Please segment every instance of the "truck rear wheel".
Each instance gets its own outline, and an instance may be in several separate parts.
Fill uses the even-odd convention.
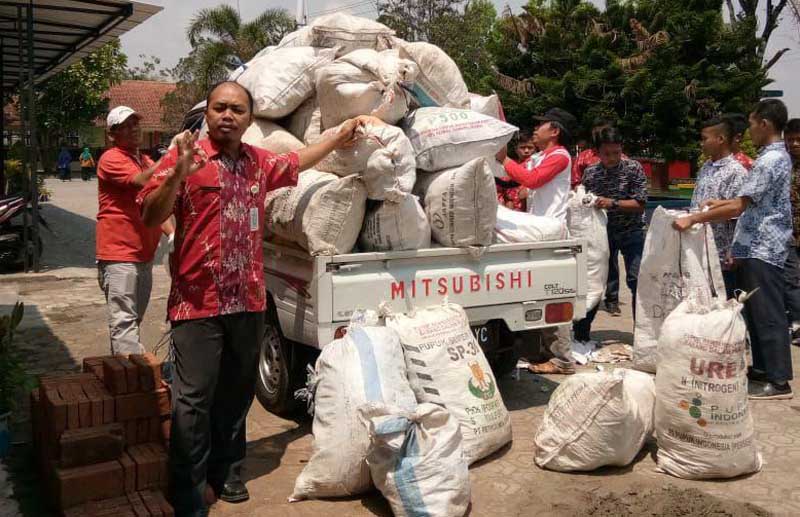
[[[299,405],[294,398],[294,385],[290,374],[292,370],[290,362],[291,355],[288,346],[275,322],[268,316],[260,348],[256,392],[259,402],[269,411],[280,416],[288,416],[298,411]]]
[[[512,348],[495,354],[488,359],[493,372],[496,378],[500,378],[512,372],[516,367],[519,355],[518,355],[517,351]]]

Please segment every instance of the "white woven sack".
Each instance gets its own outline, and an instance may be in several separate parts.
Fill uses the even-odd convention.
[[[461,166],[434,173],[420,173],[414,192],[424,200],[425,210],[431,225],[432,235],[435,241],[445,246],[461,247],[474,246],[487,246],[492,244],[498,211],[498,203],[496,195],[493,170],[503,167],[493,157],[477,158]]]
[[[314,46],[321,47],[337,48],[339,57],[359,49],[383,50],[390,47],[390,39],[394,35],[394,31],[386,26],[373,20],[339,12],[317,18],[311,23],[312,42]]]
[[[493,94],[489,96],[482,96],[477,94],[469,93],[470,109],[473,111],[502,120],[501,115],[501,105],[500,100],[497,94]]]
[[[412,82],[417,73],[413,63],[398,60],[392,53],[385,54],[362,48],[318,70],[316,74],[317,96],[321,111],[322,127],[326,129],[333,127],[348,119],[361,115],[373,115],[390,124],[396,124],[408,113],[409,99],[404,86]]]
[[[658,445],[657,462],[659,469],[677,477],[689,479],[729,478],[759,471],[762,465],[762,458],[756,446],[752,416],[749,409],[748,398],[746,325],[741,315],[742,305],[739,301],[718,299],[710,304],[690,299],[681,303],[665,320],[661,329],[658,347],[658,371],[656,375],[656,398],[655,423]]]
[[[333,49],[321,49],[309,47],[276,49],[249,63],[247,69],[237,78],[237,82],[247,88],[254,97],[254,113],[258,116],[273,119],[280,119],[294,112],[300,105],[314,94],[314,74],[318,68],[333,61],[335,53]]]
[[[286,129],[298,140],[305,142],[306,134],[313,122],[314,116],[318,109],[318,104],[315,96],[308,99],[295,110],[284,122]],[[318,127],[317,133],[318,135],[320,130]],[[319,117],[316,122],[319,124]]]
[[[659,206],[653,214],[645,242],[638,280],[634,337],[634,367],[643,371],[656,372],[658,342],[663,322],[668,316],[683,300],[693,297],[701,304],[710,305],[713,297],[726,296],[712,228],[708,225],[698,225],[685,232],[679,232],[672,227],[673,220],[685,215],[685,212],[667,210]]]
[[[371,486],[370,472],[366,460],[370,442],[368,427],[359,414],[357,409],[367,403],[387,404],[411,411],[417,404],[406,377],[398,335],[390,328],[374,326],[376,318],[369,327],[350,324],[346,336],[325,346],[317,360],[311,387],[314,394],[314,418],[312,430],[314,437],[314,453],[296,480],[291,500],[355,495],[368,491]]]
[[[540,242],[566,239],[566,228],[563,222],[556,218],[538,216],[509,209],[499,204],[497,210],[497,219],[494,231],[495,242],[506,243]]]
[[[398,332],[403,349],[410,383],[419,403],[428,402],[443,406],[459,421],[463,440],[464,456],[470,464],[491,454],[512,440],[511,420],[486,357],[472,333],[467,316],[462,307],[454,304],[445,303],[441,305],[415,311],[410,315],[388,315],[386,325]]]
[[[416,63],[419,68],[419,74],[412,88],[413,95],[418,105],[422,107],[449,107],[466,109],[470,107],[468,90],[457,65],[446,53],[436,46],[425,42],[419,42],[409,43],[394,37],[393,44],[400,52],[400,57],[411,60]]]
[[[421,108],[411,113],[403,122],[403,127],[415,150],[418,168],[427,171],[435,171],[458,166],[480,157],[495,156],[511,139],[517,130],[516,127],[492,117],[469,110],[450,108]]]
[[[603,298],[607,283],[610,251],[607,232],[607,216],[605,211],[595,206],[597,197],[590,193],[587,193],[584,186],[580,185],[576,190],[570,193],[567,211],[567,225],[571,239],[585,239],[587,243],[586,257],[587,265],[587,311],[597,306]]]
[[[398,202],[386,201],[377,204],[372,210],[368,209],[358,243],[362,251],[390,251],[413,250],[429,248],[431,243],[431,229],[426,215],[416,196],[409,194],[404,194]]]
[[[368,404],[360,409],[363,418],[369,422],[371,442],[367,460],[374,483],[388,501],[396,517],[434,516],[439,517],[462,517],[467,511],[470,501],[470,485],[468,465],[463,457],[462,440],[458,421],[443,407],[433,404],[424,403],[409,411],[382,405]]]
[[[343,176],[354,174],[361,174],[365,183],[369,199],[399,201],[404,195],[412,191],[416,178],[416,163],[410,142],[401,129],[376,120],[376,123],[368,123],[360,128],[355,145],[349,148],[335,150],[316,165],[317,169]],[[326,131],[323,135],[334,134],[339,128],[335,127]]]
[[[555,471],[591,471],[603,466],[624,466],[630,464],[640,452],[645,442],[653,434],[654,424],[655,385],[652,377],[645,373],[627,369],[618,369],[608,372],[580,373],[565,379],[552,394],[540,426],[534,439],[536,450],[534,460],[538,466]]]
[[[298,150],[306,146],[282,127],[268,120],[257,118],[248,128],[242,136],[242,141],[251,145],[265,149],[276,154],[282,154]]]
[[[363,221],[366,208],[366,190],[361,179],[356,176],[341,178],[317,171],[306,171],[300,175],[297,187],[288,187],[275,190],[268,195],[265,202],[265,212],[268,231],[298,244],[312,255],[333,255],[347,253],[351,251],[357,240]]]

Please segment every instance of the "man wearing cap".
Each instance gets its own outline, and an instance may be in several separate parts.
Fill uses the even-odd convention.
[[[535,118],[540,122],[533,135],[533,143],[541,152],[530,159],[524,164],[519,164],[506,157],[504,150],[496,157],[502,162],[506,172],[510,178],[529,190],[527,210],[530,214],[556,218],[566,223],[566,217],[572,169],[571,156],[566,146],[571,145],[571,141],[577,122],[574,116],[561,108],[552,108],[542,116]],[[570,374],[575,372],[571,352],[570,326],[560,326],[555,328],[545,329],[542,333],[543,344],[554,357],[543,363],[530,365],[530,369],[535,373]]]
[[[98,267],[98,280],[107,300],[111,349],[112,354],[136,354],[145,352],[140,340],[140,326],[149,302],[152,286],[152,263],[162,230],[158,228],[147,228],[142,221],[136,201],[137,192],[152,178],[155,167],[151,159],[138,151],[143,139],[139,125],[140,115],[129,107],[120,106],[110,111],[107,117],[107,126],[113,146],[103,153],[97,167],[99,205],[96,232],[96,255]],[[168,222],[163,226],[164,233],[172,233],[172,225]]]

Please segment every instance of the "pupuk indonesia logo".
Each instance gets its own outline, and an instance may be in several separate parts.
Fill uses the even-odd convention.
[[[701,409],[702,401],[701,397],[697,394],[691,401],[681,400],[678,405],[682,410],[687,411],[692,418],[695,419],[700,427],[706,427],[708,423],[707,420],[703,418]]]
[[[496,387],[491,375],[486,374],[477,362],[469,363],[472,375],[468,382],[468,387],[471,394],[477,398],[484,400],[492,398],[495,393]]]

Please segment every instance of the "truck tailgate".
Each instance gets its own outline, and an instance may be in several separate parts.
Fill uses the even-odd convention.
[[[446,299],[467,308],[585,297],[585,276],[577,273],[586,267],[577,263],[585,258],[580,252],[581,242],[575,240],[517,245],[497,245],[487,248],[479,255],[464,249],[429,250],[407,253],[393,253],[390,260],[379,254],[359,254],[338,256],[326,266],[330,272],[332,321],[347,321],[355,310],[361,308],[376,308],[383,302],[395,312],[406,312],[415,307],[426,307]]]

